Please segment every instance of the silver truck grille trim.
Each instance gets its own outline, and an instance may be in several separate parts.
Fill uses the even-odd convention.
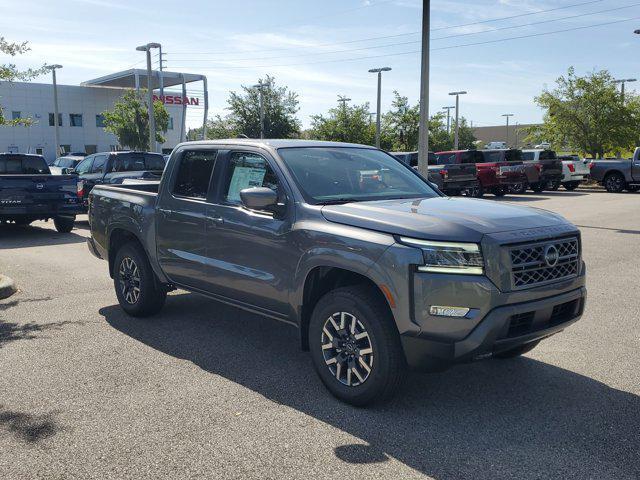
[[[553,239],[528,244],[509,247],[510,253],[512,273],[512,289],[517,290],[547,284],[577,276],[579,272],[580,251],[578,237],[569,237],[571,238]]]

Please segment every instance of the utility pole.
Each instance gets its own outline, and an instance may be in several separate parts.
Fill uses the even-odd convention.
[[[148,44],[136,47],[136,50],[146,52],[147,64],[147,77],[148,99],[149,132],[149,147],[151,152],[157,152],[156,131],[153,98],[153,84],[151,60],[151,48],[161,48],[160,44],[156,43],[148,43]]]
[[[338,103],[342,103],[342,107],[344,120],[344,130],[343,141],[346,141],[346,131],[348,126],[347,122],[346,107],[346,103],[352,100],[350,99],[352,98],[348,98],[342,95],[338,95]]]
[[[508,148],[509,146],[509,118],[515,115],[513,114],[503,114],[502,116],[506,118],[506,142]]]
[[[429,130],[428,122],[429,118],[429,75],[430,53],[430,0],[423,0],[422,24],[421,63],[420,105],[419,141],[418,162],[418,172],[426,179],[428,175]]]
[[[369,69],[369,73],[377,73],[377,102],[376,125],[376,135],[375,139],[377,148],[380,148],[380,141],[381,119],[381,86],[382,72],[385,72],[393,70],[389,67],[384,67],[380,68]]]
[[[56,69],[63,68],[62,65],[56,64],[49,67],[52,73],[53,86],[54,102],[54,115],[55,137],[55,156],[58,157],[60,150],[59,115],[58,95],[57,88]]]
[[[520,123],[516,122],[515,127],[515,143],[514,148],[518,149],[519,145],[519,124]]]
[[[163,104],[164,102],[164,90],[163,73],[163,69],[164,65],[163,64],[164,60],[163,57],[162,46],[159,44],[159,82],[160,97],[161,97]]]
[[[621,100],[623,105],[624,105],[625,97],[625,83],[629,83],[638,81],[634,78],[630,78],[628,79],[622,79],[614,80],[614,83],[619,84],[621,84]]]
[[[447,134],[451,133],[450,132],[450,110],[457,108],[454,106],[446,106],[441,108],[447,111]]]
[[[264,107],[263,88],[267,86],[267,84],[263,84],[261,79],[258,84],[253,85],[253,89],[254,88],[258,89],[259,95],[259,108],[260,130],[260,139],[264,139],[265,132],[264,125]]]
[[[459,96],[468,93],[465,91],[458,91],[456,92],[450,92],[449,95],[456,97],[455,114],[455,125],[454,146],[454,150],[459,150]]]

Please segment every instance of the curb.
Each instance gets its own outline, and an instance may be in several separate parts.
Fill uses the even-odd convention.
[[[0,299],[7,298],[14,294],[17,290],[15,286],[14,281],[10,278],[6,276],[0,275]]]

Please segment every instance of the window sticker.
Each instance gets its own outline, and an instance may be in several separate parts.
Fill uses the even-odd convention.
[[[266,172],[266,168],[244,167],[236,166],[230,183],[227,195],[227,201],[240,202],[240,191],[247,188],[258,187],[262,187]]]

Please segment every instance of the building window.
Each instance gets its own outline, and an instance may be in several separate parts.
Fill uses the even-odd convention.
[[[35,153],[38,155],[43,155],[43,151],[44,151],[42,147],[38,147],[35,149]]]
[[[49,126],[56,126],[54,125],[55,119],[55,114],[53,113],[49,113]],[[62,126],[62,115],[60,112],[58,115],[58,125],[61,126]]]
[[[169,118],[168,125],[168,130],[173,130],[174,128],[174,124],[173,117],[170,116]]]
[[[82,127],[83,125],[83,121],[82,114],[69,114],[69,123],[71,127]]]
[[[17,120],[21,118],[21,112],[19,111],[12,111],[12,120]]]
[[[85,152],[88,156],[89,155],[97,153],[97,145],[85,145]]]
[[[96,114],[96,127],[100,128],[104,128],[104,117],[102,114],[98,114],[97,116]]]
[[[71,150],[71,145],[67,144],[68,145],[60,145],[60,149],[62,153],[62,154],[66,154],[70,152]]]

